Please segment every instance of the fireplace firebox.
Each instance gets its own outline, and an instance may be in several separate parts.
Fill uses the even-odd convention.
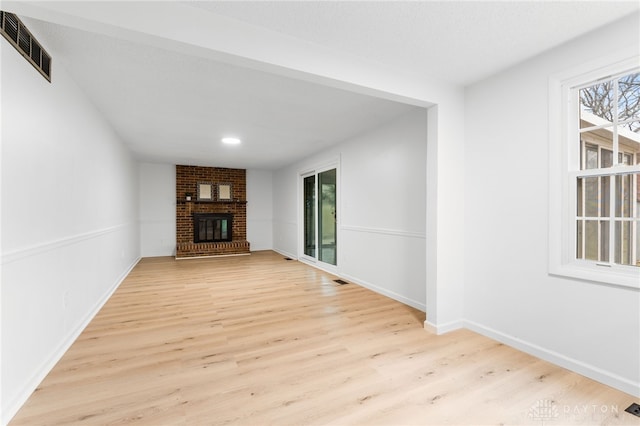
[[[232,228],[233,214],[214,213],[196,213],[193,215],[194,243],[209,242],[217,242],[232,241]]]

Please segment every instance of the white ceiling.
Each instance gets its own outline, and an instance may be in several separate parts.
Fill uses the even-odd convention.
[[[455,84],[467,85],[485,78],[501,70],[640,9],[640,1],[608,1],[239,1],[190,1],[185,3],[208,11],[373,60],[380,63],[411,69]]]
[[[56,62],[65,66],[134,153],[143,161],[240,168],[276,169],[365,131],[415,108],[411,106],[331,88],[210,60],[40,21],[24,20],[43,37]],[[225,136],[237,136],[244,142],[239,146],[224,146],[219,140]]]
[[[150,45],[24,17],[27,25],[54,56],[54,66],[64,66],[136,155],[143,161],[245,168],[276,169],[355,136],[412,110],[417,107],[237,66]],[[588,31],[640,9],[639,2],[343,2],[318,1],[296,2],[188,2],[206,15],[212,13],[307,41],[382,64],[449,81],[459,85],[467,85]],[[240,136],[244,144],[234,147],[221,146],[219,139],[228,135]],[[154,2],[146,2],[145,7],[154,8]]]

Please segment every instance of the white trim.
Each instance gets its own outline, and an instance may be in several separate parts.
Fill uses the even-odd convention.
[[[632,174],[640,172],[640,164],[636,165],[625,166],[618,165],[608,168],[589,169],[585,170],[575,171],[567,171],[568,174],[571,179],[582,177],[614,176],[620,176]]]
[[[2,258],[1,263],[6,264],[61,248],[64,247],[74,245],[87,240],[96,238],[132,225],[129,223],[125,223],[97,230],[62,238],[57,240],[50,241],[11,251],[6,253],[2,253]]]
[[[424,303],[411,299],[389,290],[375,285],[347,274],[341,274],[340,277],[352,283],[359,285],[377,293],[388,297],[406,305],[410,306],[423,312],[427,311],[426,310],[426,306]]]
[[[312,165],[305,166],[299,169],[297,174],[299,178],[303,176],[314,174],[324,171],[329,170],[336,167],[336,165],[340,165],[341,155],[336,155],[327,158]]]
[[[24,384],[13,399],[6,404],[5,409],[0,420],[3,424],[7,424],[15,416],[18,411],[25,403],[39,385],[59,361],[113,294],[119,287],[142,257],[137,257],[128,267],[116,280],[112,286],[97,302],[94,306],[60,344],[40,367],[36,369],[32,375]]]
[[[272,250],[281,255],[285,257],[287,257],[293,260],[299,260],[297,256],[295,255],[279,249],[274,248]]]
[[[387,235],[410,238],[426,239],[426,233],[422,233],[405,231],[393,229],[380,228],[372,227],[366,227],[350,225],[342,225],[341,230],[348,231],[366,233],[373,233]]]
[[[519,338],[503,333],[472,321],[464,320],[464,326],[468,329],[534,356],[592,379],[620,390],[636,397],[640,397],[640,382],[634,382],[618,375],[545,348],[528,342]]]
[[[460,329],[464,328],[464,322],[461,320],[452,321],[447,323],[436,325],[432,323],[425,319],[424,323],[424,327],[426,330],[436,334],[436,335],[440,335],[444,334]]]
[[[629,267],[622,265],[612,265],[601,262],[577,261],[576,262],[568,263],[554,267],[549,270],[550,275],[573,278],[595,283],[621,287],[636,290],[640,290],[640,271],[634,270],[638,267]]]

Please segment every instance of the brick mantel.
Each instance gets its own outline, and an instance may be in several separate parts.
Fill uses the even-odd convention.
[[[239,254],[247,254],[250,250],[249,243],[246,239],[246,169],[237,169],[176,165],[176,258]],[[193,243],[193,213],[233,213],[233,228],[232,233],[233,241],[227,242],[203,243]],[[208,201],[197,200],[197,186],[199,182],[213,183],[213,200]],[[217,184],[231,184],[232,200],[218,200]],[[191,194],[191,200],[187,200],[187,194]]]

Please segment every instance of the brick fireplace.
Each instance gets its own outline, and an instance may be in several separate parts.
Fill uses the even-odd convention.
[[[176,258],[245,254],[249,253],[251,247],[246,239],[246,170],[238,169],[220,168],[176,165],[176,239],[177,243],[176,252]],[[213,241],[195,242],[200,239],[195,233],[203,217],[227,217],[230,229],[224,231],[222,235],[231,235],[231,241],[220,241],[226,238],[217,238]],[[212,233],[221,236],[219,229]],[[207,231],[198,235],[207,235]]]

